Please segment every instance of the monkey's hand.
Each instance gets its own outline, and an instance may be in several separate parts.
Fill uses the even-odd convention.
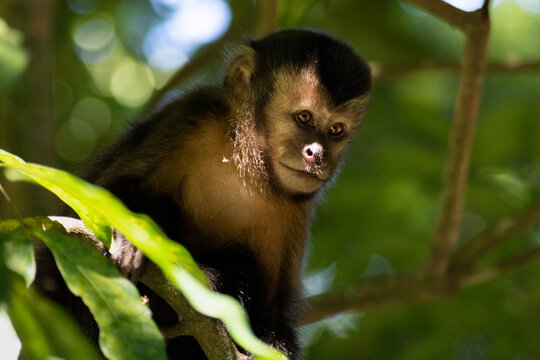
[[[113,241],[110,250],[111,258],[122,275],[135,284],[137,284],[139,278],[142,273],[146,259],[141,251],[134,246],[125,236],[114,229],[113,235],[114,233]]]

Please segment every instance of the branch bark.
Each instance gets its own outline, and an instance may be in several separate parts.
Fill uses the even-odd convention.
[[[312,323],[342,313],[358,312],[415,302],[427,301],[434,298],[433,293],[426,292],[419,276],[407,276],[403,277],[390,278],[383,280],[365,281],[358,284],[354,284],[338,289],[308,298],[309,308],[302,320],[301,325]]]
[[[153,263],[149,262],[146,266],[140,280],[144,284],[169,304],[177,314],[180,322],[172,327],[161,329],[165,338],[172,338],[183,335],[193,336],[202,348],[209,360],[226,360],[247,359],[247,357],[239,352],[234,343],[227,333],[223,324],[218,320],[206,317],[193,309],[178,289],[173,286]],[[67,234],[79,240],[102,253],[107,253],[106,248],[84,224],[81,220],[69,217],[49,216],[49,219],[60,223],[64,228]]]
[[[235,345],[227,333],[223,324],[218,320],[206,317],[193,309],[178,289],[173,286],[153,263],[149,263],[146,267],[145,271],[140,280],[144,284],[166,301],[175,311],[178,315],[180,322],[175,326],[170,328],[162,329],[163,335],[167,338],[172,338],[183,335],[189,335],[194,337],[210,360],[218,359],[231,360],[239,359],[243,356],[237,349]]]
[[[465,25],[461,24],[460,28],[466,32],[466,42],[460,79],[460,83],[454,111],[453,126],[451,130],[449,152],[446,167],[443,195],[443,203],[437,226],[431,251],[425,270],[425,275],[433,278],[435,283],[446,275],[448,271],[452,253],[458,238],[459,230],[459,224],[464,204],[464,195],[467,179],[472,143],[481,95],[486,66],[486,57],[490,26],[487,8],[482,9],[467,16]]]
[[[457,252],[454,257],[454,261],[452,268],[459,270],[469,268],[484,255],[509,238],[526,230],[540,223],[540,204],[535,204],[520,212],[511,216],[502,219],[486,229],[472,239],[460,249]]]
[[[540,224],[540,204],[536,204],[514,215],[500,220],[470,241],[469,245],[464,247],[459,251],[453,254],[451,271],[434,282],[433,278],[426,277],[421,274],[412,274],[394,278],[367,280],[308,298],[309,308],[300,324],[306,324],[321,320],[342,313],[366,311],[414,303],[430,302],[451,297],[465,287],[475,286],[493,279],[528,263],[540,258],[540,247],[533,248],[517,256],[506,259],[486,269],[478,271],[474,269],[481,256],[492,250],[503,241],[536,225]]]
[[[465,276],[462,278],[461,283],[465,286],[472,286],[495,279],[508,272],[523,266],[531,262],[540,258],[540,247],[536,247],[524,253],[501,261],[489,268],[480,271],[476,273]]]

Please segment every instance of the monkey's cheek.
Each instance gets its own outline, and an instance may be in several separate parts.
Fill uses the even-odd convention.
[[[294,194],[310,194],[315,192],[324,185],[325,181],[318,178],[305,172],[292,169],[279,163],[274,166],[275,173],[280,184],[285,191]]]

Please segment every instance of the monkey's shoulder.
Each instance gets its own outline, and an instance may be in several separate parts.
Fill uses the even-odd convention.
[[[117,141],[107,148],[93,160],[87,168],[85,179],[106,187],[109,183],[114,182],[120,177],[135,177],[147,180],[151,178],[159,169],[171,165],[174,157],[180,153],[185,153],[184,159],[190,156],[197,155],[197,149],[202,146],[204,142],[211,142],[219,131],[224,132],[224,115],[228,111],[218,87],[202,87],[193,90],[160,107],[160,109],[142,119],[131,124],[129,128],[121,135]],[[184,171],[189,167],[184,160],[176,164],[175,168]]]

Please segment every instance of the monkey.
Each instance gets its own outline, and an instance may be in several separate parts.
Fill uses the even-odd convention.
[[[209,278],[215,290],[234,297],[245,307],[255,334],[264,341],[282,351],[292,359],[301,358],[301,352],[296,329],[303,305],[301,277],[303,260],[315,204],[324,190],[337,176],[345,151],[355,134],[367,109],[371,90],[371,73],[368,64],[347,44],[326,33],[309,29],[289,29],[276,32],[258,40],[247,40],[231,52],[231,59],[220,84],[197,87],[164,105],[141,121],[137,122],[115,143],[94,160],[84,179],[109,190],[133,211],[149,215],[170,238],[186,247]],[[114,245],[113,258],[124,275],[136,280],[146,260],[125,237]],[[205,359],[204,355],[192,340],[183,338],[168,341],[167,351],[169,358]],[[179,320],[163,301],[150,297],[150,307],[158,326],[169,326]],[[88,318],[89,312],[79,306],[79,322],[94,328],[89,335],[96,337],[97,329]],[[150,292],[143,284],[137,284],[142,294]],[[58,298],[69,295],[57,293],[48,295]]]

